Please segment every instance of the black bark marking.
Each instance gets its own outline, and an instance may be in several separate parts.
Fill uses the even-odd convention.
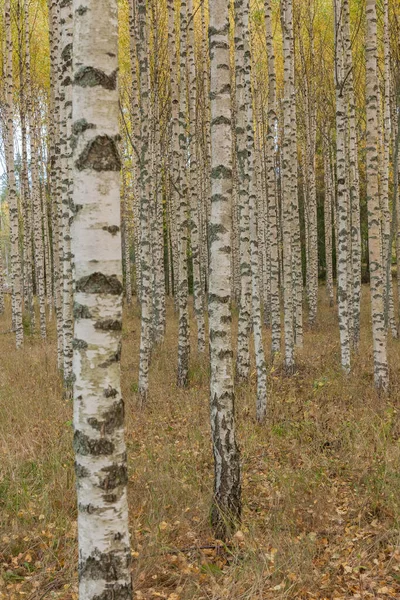
[[[92,504],[87,504],[79,503],[78,508],[79,512],[84,512],[88,514],[100,514],[104,512],[104,508],[96,506]]]
[[[107,135],[99,135],[88,142],[75,163],[76,168],[80,171],[87,169],[92,169],[96,171],[120,171],[121,167],[121,163],[115,139]]]
[[[62,54],[61,52],[61,57],[63,61],[68,62],[72,60],[72,43],[68,44],[63,48]]]
[[[110,225],[112,226],[104,226],[103,229],[104,231],[108,231],[113,236],[117,234],[120,230],[119,226],[115,225]]]
[[[122,323],[120,320],[112,319],[103,319],[105,320],[100,320],[96,322],[94,326],[96,330],[97,329],[107,331],[121,331],[122,329]]]
[[[118,499],[118,495],[116,494],[111,493],[109,494],[105,494],[102,496],[105,502],[110,503],[115,503]]]
[[[76,283],[76,291],[87,293],[101,293],[117,295],[122,294],[123,288],[122,284],[119,280],[116,275],[112,275],[108,276],[99,272],[95,272],[87,276],[80,278]]]
[[[128,480],[127,467],[123,464],[115,464],[104,468],[100,471],[106,475],[99,483],[99,487],[106,491],[113,490],[117,487],[126,485]]]
[[[114,444],[108,440],[103,438],[97,439],[92,439],[82,432],[77,430],[74,435],[73,445],[76,453],[84,456],[88,455],[99,456],[106,456],[112,454],[114,451]]]
[[[118,394],[118,390],[110,386],[106,389],[104,389],[104,396],[107,398],[115,398]]]
[[[79,204],[74,204],[72,208],[75,218],[77,215],[83,207],[83,205]]]
[[[106,553],[102,553],[98,550],[95,550],[88,558],[80,563],[79,568],[79,577],[95,580],[104,580],[108,582],[114,582],[119,579],[124,579],[126,575],[126,570],[130,563],[130,558],[127,553],[124,558],[114,552]]]
[[[101,415],[101,419],[99,420],[95,418],[89,418],[88,423],[95,429],[102,432],[102,434],[111,434],[117,428],[122,427],[124,420],[124,402],[121,398],[121,400],[114,402],[110,409]]]
[[[115,90],[117,83],[117,70],[114,70],[109,76],[101,70],[94,67],[84,66],[79,69],[75,74],[74,79],[74,83],[83,87],[91,87],[100,86],[108,90]]]
[[[232,170],[223,165],[218,165],[220,166],[214,167],[211,171],[211,178],[214,179],[220,179],[231,178],[232,174]]]
[[[100,368],[107,368],[111,365],[116,362],[120,362],[121,356],[122,345],[120,341],[116,353],[111,355],[109,359],[108,359],[102,363],[98,364]]]
[[[83,16],[88,10],[88,7],[84,6],[80,5],[76,11],[76,12],[79,16]]]
[[[70,145],[71,149],[75,149],[77,145],[78,137],[81,134],[85,131],[89,129],[96,129],[96,124],[88,123],[86,119],[79,119],[73,123],[70,141]]]
[[[90,474],[89,470],[85,467],[76,462],[75,463],[75,473],[77,478],[84,478],[89,476]]]
[[[226,232],[226,229],[224,225],[216,223],[210,223],[208,227],[208,237],[210,246],[213,242],[214,242],[218,240],[220,236]]]
[[[75,339],[72,340],[72,348],[78,350],[87,349],[88,347],[88,343],[84,340],[75,338]]]
[[[121,584],[117,583],[109,587],[105,590],[99,595],[94,596],[92,600],[131,600],[132,589],[131,584]]]
[[[92,318],[92,316],[88,307],[79,303],[75,302],[73,308],[73,315],[75,319],[87,319]]]

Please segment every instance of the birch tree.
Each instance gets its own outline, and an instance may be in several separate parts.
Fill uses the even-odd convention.
[[[210,98],[211,102],[211,212],[209,225],[210,239],[209,288],[208,302],[209,310],[209,337],[211,373],[210,378],[210,395],[211,425],[214,459],[214,503],[212,511],[212,522],[216,537],[226,539],[232,532],[241,513],[241,491],[239,454],[235,434],[233,360],[231,332],[231,275],[232,181],[230,83],[229,32],[228,3],[224,0],[210,0],[210,19],[209,28],[211,76]]]
[[[366,5],[366,159],[367,181],[368,223],[369,259],[370,271],[371,305],[373,338],[374,376],[375,385],[378,389],[387,390],[389,383],[385,325],[384,320],[382,249],[381,229],[380,222],[378,155],[378,92],[377,57],[377,25],[376,0],[367,0]]]
[[[122,314],[122,271],[120,221],[120,174],[117,73],[118,30],[117,3],[113,0],[88,0],[83,7],[80,0],[74,0],[73,77],[73,163],[75,217],[72,227],[73,253],[75,257],[76,277],[74,304],[74,342],[73,368],[74,376],[74,442],[78,501],[79,595],[83,600],[98,600],[102,598],[131,598],[130,548],[128,524],[126,449],[124,439],[124,404],[121,396],[120,369]]]

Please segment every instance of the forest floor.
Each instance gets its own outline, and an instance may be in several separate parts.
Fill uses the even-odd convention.
[[[176,389],[177,320],[171,305],[168,309],[168,325],[165,343],[154,352],[151,369],[149,405],[140,412],[137,401],[139,314],[136,306],[126,313],[123,334],[122,375],[127,417],[130,515],[135,599],[204,600],[400,598],[400,341],[389,340],[391,387],[388,396],[379,396],[374,390],[368,290],[364,285],[361,346],[349,378],[341,374],[336,307],[329,308],[321,287],[318,324],[312,331],[305,326],[305,348],[297,353],[298,371],[293,377],[285,377],[279,363],[269,367],[268,419],[262,427],[255,422],[255,371],[248,385],[237,388],[236,403],[238,437],[241,450],[244,505],[242,527],[228,548],[214,541],[208,519],[214,474],[208,418],[208,359],[192,350],[189,389]],[[23,351],[15,351],[13,334],[0,334],[0,599],[77,599],[77,574],[76,515],[72,445],[72,405],[61,399],[61,386],[56,367],[56,344],[54,327],[45,345],[38,336],[27,337]],[[10,312],[0,319],[0,332],[10,328]],[[193,320],[192,349],[196,347]],[[266,348],[269,348],[269,334],[266,330]]]

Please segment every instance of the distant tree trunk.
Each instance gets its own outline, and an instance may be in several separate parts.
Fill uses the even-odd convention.
[[[385,321],[386,327],[390,328],[392,336],[397,339],[397,330],[394,312],[393,287],[391,268],[392,246],[390,243],[390,235],[391,225],[390,221],[389,198],[390,158],[391,128],[390,103],[390,90],[391,86],[390,75],[390,50],[389,27],[389,4],[388,0],[384,0],[384,37],[383,41],[384,51],[384,91],[383,114],[383,140],[381,190],[381,199],[383,218],[383,265],[390,264],[390,268],[388,272],[384,268],[384,303]]]
[[[35,270],[37,282],[37,294],[39,298],[40,328],[41,338],[46,339],[46,310],[45,287],[45,268],[43,246],[42,215],[42,211],[40,193],[40,185],[38,161],[39,157],[39,148],[38,131],[32,99],[36,97],[32,83],[30,65],[30,40],[29,7],[28,0],[24,0],[25,47],[25,60],[27,91],[27,111],[29,122],[30,153],[32,188],[33,219],[35,262]]]
[[[14,123],[13,119],[14,115],[13,94],[13,47],[11,23],[11,11],[10,0],[5,0],[4,6],[6,37],[5,68],[5,84],[6,88],[5,99],[5,117],[4,140],[7,176],[7,193],[9,205],[10,225],[11,257],[12,279],[12,299],[13,325],[15,332],[17,349],[21,348],[23,344],[22,301],[21,285],[22,281],[21,276],[21,261],[19,251],[19,238],[18,205],[17,193],[15,177],[14,156]]]
[[[152,284],[151,261],[150,202],[150,187],[149,182],[151,175],[149,152],[150,125],[148,112],[150,99],[149,86],[148,44],[146,14],[146,2],[142,0],[136,0],[137,18],[137,54],[139,65],[140,99],[140,146],[139,150],[140,160],[140,229],[141,233],[140,237],[141,287],[141,328],[139,370],[139,391],[140,401],[142,405],[146,402],[148,391],[148,376],[151,346],[150,340],[152,309],[151,288]]]
[[[323,145],[324,167],[324,224],[325,246],[326,281],[326,288],[330,306],[333,306],[334,302],[333,283],[333,258],[332,254],[333,250],[332,245],[332,182],[330,168],[329,139],[329,130],[326,128],[323,133]]]
[[[200,249],[201,239],[199,233],[199,225],[200,221],[198,193],[198,185],[199,181],[198,172],[198,148],[196,136],[197,132],[196,127],[196,104],[197,100],[196,79],[194,24],[193,0],[188,0],[188,15],[189,19],[188,30],[188,50],[187,55],[189,83],[189,97],[190,153],[189,188],[190,200],[190,236],[192,252],[193,274],[193,291],[194,309],[197,326],[197,348],[200,353],[205,352],[205,336],[204,305],[203,290],[201,278]]]
[[[250,8],[248,0],[244,0],[243,20],[245,83],[245,91],[247,134],[247,158],[249,185],[248,190],[249,214],[249,231],[251,278],[252,324],[257,377],[257,394],[256,415],[259,422],[263,421],[266,415],[267,395],[267,377],[262,335],[261,304],[259,290],[259,253],[257,231],[257,201],[255,179],[255,170],[254,166],[255,158],[253,115],[251,87],[251,63],[250,46],[249,15]]]
[[[118,23],[116,2],[112,0],[87,0],[83,11],[80,0],[74,0],[73,78],[74,184],[73,200],[75,208],[75,216],[72,226],[73,251],[76,273],[74,343],[74,442],[78,501],[79,597],[85,600],[96,600],[110,598],[132,599],[128,521],[126,449],[124,438],[124,404],[121,396],[120,369],[122,314],[122,274],[120,220],[120,160],[117,143],[119,138],[118,123],[119,116],[117,82]]]
[[[35,326],[35,316],[33,298],[32,259],[32,223],[31,200],[28,172],[27,139],[26,93],[26,82],[24,74],[24,53],[25,43],[23,27],[24,18],[23,20],[24,9],[22,3],[18,0],[18,18],[20,22],[20,26],[18,39],[19,71],[20,89],[19,106],[21,130],[21,164],[20,189],[22,216],[21,224],[23,229],[22,236],[22,245],[23,261],[22,265],[23,287],[24,308],[29,316],[31,331]]]
[[[235,0],[235,60],[236,82],[236,99],[237,111],[236,125],[238,184],[239,249],[240,257],[240,282],[241,286],[238,323],[237,353],[236,366],[236,377],[239,382],[247,381],[250,371],[250,362],[249,341],[251,322],[251,283],[249,209],[249,174],[248,153],[246,133],[247,115],[247,105],[249,101],[246,97],[245,62],[244,38],[247,34],[243,21],[244,11],[244,0]]]
[[[73,330],[72,307],[72,263],[70,225],[70,208],[73,184],[72,177],[71,133],[72,67],[72,0],[64,0],[61,4],[60,18],[62,23],[60,76],[61,80],[61,95],[60,146],[61,175],[62,207],[62,243],[63,247],[62,256],[63,306],[63,363],[64,393],[65,397],[70,397],[72,386],[72,357],[73,353],[72,346]]]
[[[59,77],[60,59],[59,55],[60,39],[60,12],[59,3],[54,0],[48,0],[49,12],[50,73],[50,112],[49,135],[49,161],[50,165],[49,172],[49,188],[52,206],[52,231],[53,277],[54,298],[56,318],[57,338],[57,360],[58,368],[62,370],[64,360],[63,333],[62,280],[61,272],[62,264],[62,248],[61,221],[60,167],[60,93]]]
[[[268,238],[270,257],[270,283],[271,305],[271,350],[272,356],[280,351],[281,339],[281,326],[279,282],[278,224],[277,213],[275,150],[275,140],[277,125],[276,102],[276,84],[275,61],[271,16],[271,5],[270,0],[265,0],[265,12],[266,38],[268,61],[268,126],[266,155],[268,210]]]
[[[127,189],[124,170],[121,175],[122,178],[121,203],[121,232],[122,254],[123,262],[125,269],[125,296],[127,305],[130,306],[132,302],[132,288],[131,271],[130,248],[129,221],[127,195]]]
[[[338,245],[337,268],[338,305],[341,352],[341,364],[345,373],[350,373],[350,347],[348,301],[348,262],[350,258],[349,245],[349,222],[348,201],[346,181],[346,158],[345,147],[346,127],[345,90],[343,22],[343,5],[341,0],[334,0],[335,18],[335,75],[336,97],[336,153],[337,175],[337,221]]]
[[[209,32],[211,67],[211,86],[210,90],[211,106],[211,213],[209,226],[210,236],[209,295],[209,335],[211,375],[210,386],[211,427],[213,444],[215,473],[214,482],[214,504],[212,512],[212,522],[216,538],[228,539],[241,515],[240,457],[235,437],[234,402],[234,390],[231,331],[231,230],[232,226],[231,213],[232,182],[230,84],[229,66],[230,62],[229,49],[229,21],[228,4],[222,0],[211,0]]]
[[[292,124],[291,103],[293,82],[291,64],[292,60],[291,51],[291,36],[290,25],[292,21],[292,7],[291,0],[281,0],[281,15],[283,38],[284,72],[283,119],[283,134],[281,171],[282,205],[283,286],[284,312],[285,362],[285,367],[288,373],[292,373],[295,367],[294,352],[294,330],[293,326],[294,320],[293,251],[292,236],[294,224],[293,208],[295,204],[293,196],[296,192],[296,188],[293,183],[294,179],[292,157]]]
[[[179,104],[179,145],[180,151],[179,198],[177,208],[178,225],[179,271],[178,301],[179,309],[178,352],[178,364],[177,383],[178,387],[186,387],[188,383],[189,357],[190,352],[188,306],[188,221],[189,215],[188,196],[187,141],[187,67],[186,63],[187,43],[187,28],[188,24],[186,0],[181,0],[180,7],[180,82],[179,87],[180,91]]]
[[[351,301],[352,315],[352,344],[355,351],[358,351],[360,335],[360,311],[361,289],[361,242],[360,219],[360,199],[358,157],[357,122],[355,94],[354,89],[353,61],[352,57],[349,2],[345,0],[343,4],[343,13],[344,25],[343,29],[346,57],[345,61],[347,81],[346,82],[346,89],[349,107],[348,109],[349,127],[349,155],[348,159],[349,175],[350,208],[351,224],[351,263],[352,297]]]
[[[382,254],[381,249],[382,245],[380,221],[379,191],[378,178],[378,91],[379,87],[377,72],[377,29],[376,0],[367,0],[366,7],[366,121],[366,158],[367,180],[368,226],[372,325],[373,333],[374,373],[375,386],[379,389],[387,390],[389,383],[385,325],[384,319]]]

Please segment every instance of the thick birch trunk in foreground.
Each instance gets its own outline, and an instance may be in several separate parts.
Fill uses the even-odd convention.
[[[75,220],[72,225],[72,236],[76,273],[73,371],[74,375],[74,441],[78,503],[79,570],[79,595],[82,600],[119,599],[129,600],[131,596],[130,547],[128,524],[126,449],[124,439],[124,404],[121,397],[120,368],[122,318],[122,272],[120,222],[120,161],[117,144],[119,139],[118,124],[117,58],[118,38],[117,3],[112,0],[86,0],[84,7],[79,0],[73,0],[74,13],[73,158]]]
[[[214,457],[215,478],[214,483],[214,504],[212,512],[212,522],[216,537],[224,539],[230,535],[241,513],[241,494],[239,452],[235,437],[234,402],[233,359],[231,332],[231,275],[232,180],[230,84],[229,63],[229,28],[228,3],[223,0],[211,0],[209,32],[211,64],[211,86],[210,90],[211,106],[211,211],[209,227],[210,249],[209,276],[209,336],[211,373],[210,393],[211,426]]]
[[[379,88],[377,72],[377,27],[376,4],[375,0],[367,0],[366,9],[366,109],[366,156],[369,252],[370,272],[371,303],[373,338],[374,370],[375,386],[379,389],[387,390],[389,382],[384,314],[383,289],[383,271],[381,261],[382,254],[381,250],[382,244],[380,218],[378,167],[378,94]]]

